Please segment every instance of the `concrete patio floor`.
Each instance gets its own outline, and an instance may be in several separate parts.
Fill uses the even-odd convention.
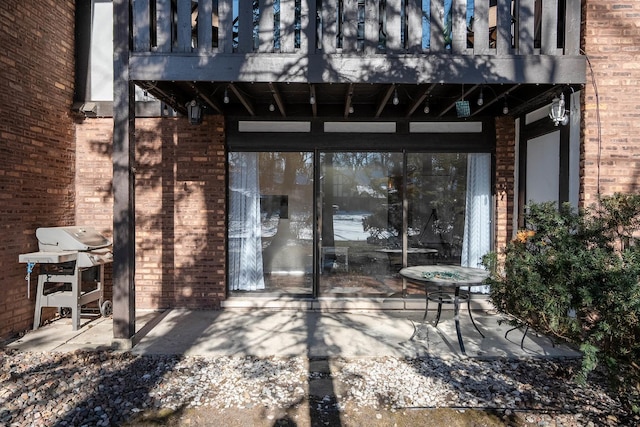
[[[425,356],[452,357],[465,357],[458,346],[452,310],[444,310],[439,325],[435,328],[431,322],[422,323],[423,312],[415,310],[323,311],[255,309],[249,310],[228,309],[216,311],[198,311],[174,309],[162,312],[138,311],[136,317],[136,336],[131,340],[113,340],[112,318],[82,319],[82,327],[76,331],[72,330],[70,318],[60,318],[5,345],[9,349],[39,352],[108,349],[130,351],[136,354],[182,354],[190,356],[305,356],[314,358],[331,357],[421,357]],[[580,358],[580,353],[564,345],[554,345],[552,341],[531,331],[526,335],[521,349],[522,330],[514,330],[505,338],[505,332],[512,328],[497,315],[485,310],[474,311],[474,317],[485,339],[475,330],[465,310],[459,315],[467,358]]]

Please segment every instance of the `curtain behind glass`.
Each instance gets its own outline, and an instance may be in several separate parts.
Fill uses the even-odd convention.
[[[462,266],[477,268],[482,268],[481,262],[482,256],[489,252],[491,241],[491,200],[490,187],[491,155],[487,153],[468,154],[466,199],[465,208],[465,217],[464,234],[461,261]],[[470,287],[472,292],[489,293],[489,286]]]
[[[258,170],[258,153],[233,153],[232,164],[230,174],[229,241],[229,284],[231,290],[250,291],[261,290],[265,288],[263,269],[261,233],[260,198]]]

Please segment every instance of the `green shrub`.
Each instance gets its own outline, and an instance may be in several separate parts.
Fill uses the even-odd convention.
[[[640,228],[640,196],[616,194],[601,200],[600,205],[576,212],[567,204],[558,207],[555,203],[531,204],[525,218],[526,228],[518,231],[516,236],[500,254],[492,253],[485,257],[484,264],[493,272],[487,282],[491,285],[491,299],[498,311],[511,316],[540,332],[579,346],[583,353],[583,366],[578,378],[586,382],[588,374],[600,363],[604,363],[614,373],[621,370],[637,372],[633,361],[640,360],[640,246],[638,239]]]

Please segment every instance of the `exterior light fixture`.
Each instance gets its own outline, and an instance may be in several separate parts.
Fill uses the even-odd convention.
[[[477,100],[477,104],[478,106],[482,106],[484,104],[483,95],[483,91],[481,87],[480,93]]]
[[[273,103],[271,103],[268,108],[270,109],[268,110],[272,112],[275,111],[275,107]]]
[[[225,88],[223,100],[224,104],[229,104],[230,100],[228,94],[228,90],[226,89]]]
[[[430,112],[430,107],[428,102],[425,102],[424,108],[423,110],[424,114],[429,114]]]
[[[186,104],[189,121],[192,124],[200,124],[202,121],[202,106],[194,99]]]
[[[502,112],[503,112],[504,115],[507,115],[509,113],[509,109],[506,97],[505,98],[503,108]]]
[[[312,94],[311,94],[309,99],[309,103],[312,105],[314,105],[316,102],[315,96]]]
[[[349,114],[353,114],[354,112],[355,111],[353,106],[350,106],[348,110]]]
[[[564,95],[565,94],[561,93],[559,98],[555,97],[552,101],[549,112],[549,116],[554,123],[555,127],[560,124],[564,125],[568,124],[569,119],[568,112],[565,108],[565,100]]]
[[[458,118],[466,118],[470,117],[471,114],[469,102],[465,100],[460,100],[455,103],[456,109],[456,113]]]
[[[394,96],[392,101],[394,106],[399,104],[399,100],[397,92],[397,88],[394,92]]]

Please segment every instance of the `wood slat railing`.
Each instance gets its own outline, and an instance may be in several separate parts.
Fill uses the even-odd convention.
[[[409,54],[451,53],[465,55],[578,55],[580,40],[580,0],[517,0],[475,1],[474,8],[468,8],[466,0],[235,0],[132,0],[133,52],[197,54],[220,53],[263,53],[394,55]]]

